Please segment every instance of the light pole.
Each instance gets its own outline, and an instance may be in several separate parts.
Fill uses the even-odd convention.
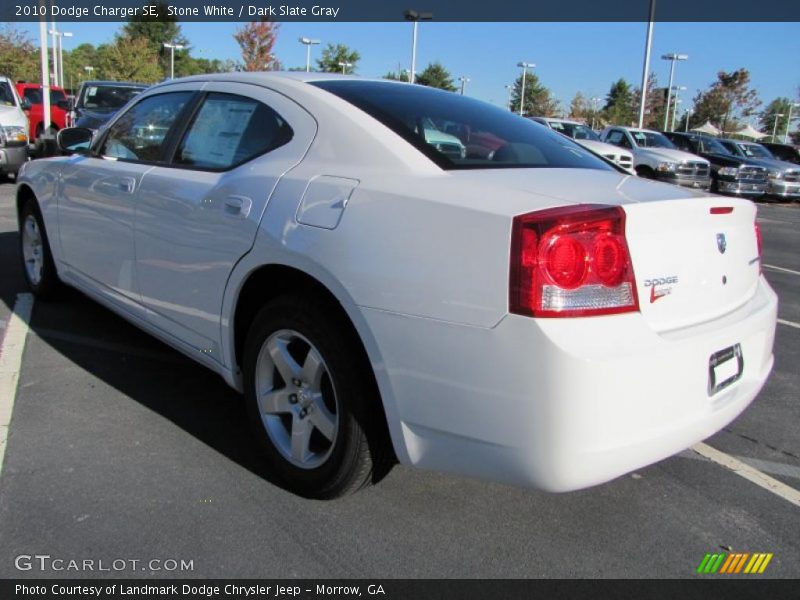
[[[55,85],[64,87],[63,51],[62,37],[71,37],[74,35],[70,32],[61,32],[54,28],[49,31],[53,41],[53,60]]]
[[[533,63],[530,63],[522,61],[517,64],[518,67],[522,68],[522,79],[521,83],[520,104],[519,113],[521,117],[523,115],[525,94],[526,75],[529,68],[534,68],[537,66]]]
[[[787,123],[783,141],[783,143],[788,143],[788,139],[789,131],[791,124],[793,108],[800,108],[800,103],[791,103],[790,101]]]
[[[774,125],[771,140],[773,142],[775,142],[775,135],[776,137],[778,119],[781,117],[786,116],[782,113],[776,113],[775,116]]]
[[[687,86],[673,86],[672,90],[675,92],[673,104],[672,115],[670,131],[674,131],[675,127],[675,123],[678,106],[681,101],[678,97],[679,92],[687,90]]]
[[[689,121],[693,112],[691,108],[687,108],[686,113],[685,133],[689,131]]]
[[[668,86],[667,107],[664,122],[664,130],[667,130],[670,106],[674,75],[675,65],[676,61],[685,60],[689,58],[686,54],[671,53],[660,56],[662,59],[671,61],[669,82]]]
[[[170,79],[174,79],[174,54],[176,49],[180,50],[184,48],[184,45],[173,43],[163,43],[163,46],[170,49],[170,54],[171,58],[170,63]]]
[[[51,122],[50,99],[50,78],[48,56],[47,33],[47,26],[45,20],[40,20],[40,57],[42,88],[43,114],[43,131],[49,131]]]
[[[460,95],[464,96],[465,87],[466,83],[470,81],[470,78],[469,78],[465,76],[461,76],[457,79],[461,82],[460,89]]]
[[[593,105],[592,123],[591,127],[593,130],[595,129],[596,115],[598,111],[598,107],[601,100],[601,97],[591,97],[591,101]]]
[[[300,43],[305,45],[307,49],[306,72],[310,72],[311,46],[320,44],[320,40],[303,37],[299,38]]]
[[[507,91],[508,96],[507,101],[507,107],[510,112],[512,110],[511,101],[512,94],[513,90],[514,89],[512,85],[505,85],[505,88]]]
[[[418,32],[418,23],[422,20],[432,20],[434,15],[430,12],[417,12],[419,11],[409,9],[404,12],[404,16],[407,21],[413,22],[412,45],[411,65],[409,81],[411,83],[415,83],[416,65],[416,51]]]
[[[653,28],[654,21],[656,0],[651,0],[650,4],[646,43],[643,65],[642,80],[638,124],[639,129],[643,127],[647,92],[647,85],[649,73],[650,56],[651,52]]]
[[[342,74],[346,74],[347,67],[348,68],[349,68],[353,66],[353,64],[345,61],[346,62],[338,62],[338,67],[339,65],[342,69]]]

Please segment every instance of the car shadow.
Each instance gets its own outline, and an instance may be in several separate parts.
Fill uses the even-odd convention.
[[[273,484],[283,487],[262,459],[255,438],[251,433],[242,396],[232,389],[217,375],[150,336],[74,289],[65,287],[56,300],[49,302],[36,301],[28,334],[37,336],[72,363],[125,396],[158,414],[237,464]],[[18,231],[0,233],[0,300],[12,310],[18,294],[27,291],[18,249]]]

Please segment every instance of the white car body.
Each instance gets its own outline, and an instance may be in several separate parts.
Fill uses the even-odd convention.
[[[22,102],[17,92],[14,82],[8,77],[0,76],[0,85],[3,85],[9,97],[10,103],[0,103],[0,175],[7,173],[16,173],[22,164],[27,161],[28,132],[29,120],[22,107]]]
[[[488,169],[444,171],[400,136],[348,102],[308,83],[329,75],[236,73],[169,81],[143,92],[136,101],[167,90],[218,90],[267,102],[289,122],[296,133],[289,144],[222,174],[74,155],[31,162],[19,173],[19,195],[34,195],[41,208],[60,278],[223,377],[235,389],[243,388],[235,320],[238,300],[250,277],[267,265],[291,269],[316,280],[338,300],[359,335],[374,370],[395,454],[405,464],[560,492],[601,483],[674,454],[717,432],[745,409],[762,387],[771,368],[778,299],[762,276],[754,227],[755,206],[747,200],[715,197],[614,172],[573,169]],[[509,250],[513,218],[532,211],[585,204],[622,206],[640,310],[623,314],[580,318],[533,318],[509,312]],[[709,396],[710,359],[716,352],[739,347],[740,374],[728,387]],[[231,197],[249,210],[226,215]],[[730,212],[711,215],[720,205]]]
[[[609,126],[602,131],[600,135],[602,141],[616,143],[612,134],[621,135],[624,148],[632,152],[634,159],[634,170],[640,175],[657,179],[682,186],[707,190],[711,187],[710,161],[696,155],[673,148],[647,147],[637,144],[637,135],[646,134],[662,135],[652,130],[628,127]],[[672,170],[664,170],[664,166],[671,166]]]
[[[595,140],[585,139],[571,138],[578,143],[599,155],[609,160],[625,170],[635,174],[633,154],[627,150],[611,144]],[[545,124],[559,133],[563,133],[557,125],[561,124],[584,125],[576,121],[566,119],[541,117],[536,119],[540,123]]]

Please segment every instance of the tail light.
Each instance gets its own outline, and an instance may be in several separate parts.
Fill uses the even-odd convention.
[[[513,313],[537,317],[565,317],[602,315],[638,311],[639,307],[633,270],[625,235],[625,214],[621,207],[597,205],[579,205],[535,212],[515,217],[512,228],[509,310]]]
[[[759,261],[759,273],[761,273],[761,261],[763,244],[762,240],[762,236],[761,232],[760,227],[756,221],[754,224],[755,234],[757,245],[757,250]]]

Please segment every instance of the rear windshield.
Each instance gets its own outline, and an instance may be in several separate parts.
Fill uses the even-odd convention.
[[[599,137],[592,129],[585,125],[558,121],[549,121],[550,127],[554,130],[564,134],[574,139],[579,139],[597,141],[601,141]]]
[[[25,98],[29,100],[33,104],[42,104],[42,100],[43,96],[41,88],[25,88],[23,92]],[[50,89],[50,102],[52,106],[62,101],[66,101],[66,97],[63,91]]]
[[[606,163],[567,138],[539,125],[532,121],[490,104],[453,93],[418,85],[369,81],[345,80],[336,81],[328,80],[312,84],[347,101],[365,112],[402,137],[444,169],[537,168],[583,168],[614,171]]]
[[[132,98],[141,92],[145,87],[118,86],[108,85],[85,85],[78,103],[78,107],[90,109],[117,109],[123,106]]]

